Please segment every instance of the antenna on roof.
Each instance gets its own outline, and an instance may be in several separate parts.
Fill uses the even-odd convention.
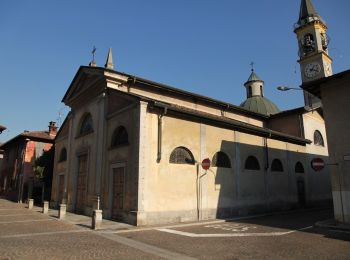
[[[91,52],[92,54],[92,60],[89,64],[89,66],[94,67],[98,66],[97,65],[95,59],[95,53],[97,49],[94,45],[93,48]]]
[[[64,111],[65,107],[61,107],[63,108],[60,108],[58,112],[58,116],[56,120],[57,122],[57,127],[60,127],[62,123],[62,118],[64,114],[63,109]]]

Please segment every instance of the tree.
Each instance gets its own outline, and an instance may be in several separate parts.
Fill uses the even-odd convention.
[[[42,155],[35,160],[34,169],[35,174],[37,178],[38,179],[42,182],[44,183],[45,197],[44,195],[45,199],[50,199],[52,182],[53,171],[54,159],[54,146],[52,146],[48,151],[44,151]]]

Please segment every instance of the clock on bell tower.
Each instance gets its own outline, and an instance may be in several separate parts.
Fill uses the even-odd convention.
[[[311,1],[312,0],[301,0],[300,12],[298,21],[295,25],[294,31],[297,36],[299,47],[299,60],[302,82],[303,84],[323,77],[327,77],[332,75],[332,60],[328,53],[328,47],[329,39],[326,33],[327,31],[327,27],[324,21],[316,11]],[[305,104],[311,107],[313,103],[320,103],[320,101],[307,92],[304,92]]]

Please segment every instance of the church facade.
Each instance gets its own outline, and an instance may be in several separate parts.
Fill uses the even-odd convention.
[[[281,112],[276,105],[264,96],[264,83],[253,70],[246,83],[247,100],[237,106],[178,89],[114,70],[112,54],[110,49],[105,67],[96,67],[94,63],[80,67],[62,100],[71,110],[56,137],[56,150],[51,205],[66,203],[68,210],[89,215],[96,209],[98,197],[105,218],[118,220],[137,225],[145,225],[210,219],[289,209],[328,203],[331,199],[331,189],[329,172],[327,167],[319,171],[312,169],[311,162],[313,158],[322,158],[327,164],[328,152],[322,109],[318,108],[303,107]],[[201,162],[209,157],[211,163],[210,168],[204,171]]]

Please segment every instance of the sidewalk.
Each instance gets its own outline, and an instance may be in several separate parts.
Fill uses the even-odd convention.
[[[350,225],[345,225],[337,222],[333,219],[328,219],[328,220],[316,222],[315,225],[316,227],[327,228],[339,230],[350,231]]]
[[[92,217],[87,216],[85,215],[81,215],[73,213],[67,211],[64,219],[63,219],[59,221],[64,221],[78,226],[87,228],[91,228],[92,221]],[[125,230],[137,228],[135,226],[120,222],[104,219],[103,219],[100,230]],[[49,209],[48,215],[53,218],[58,218],[58,210],[53,209]],[[43,208],[39,207],[35,207],[31,210],[33,210],[41,212]]]

